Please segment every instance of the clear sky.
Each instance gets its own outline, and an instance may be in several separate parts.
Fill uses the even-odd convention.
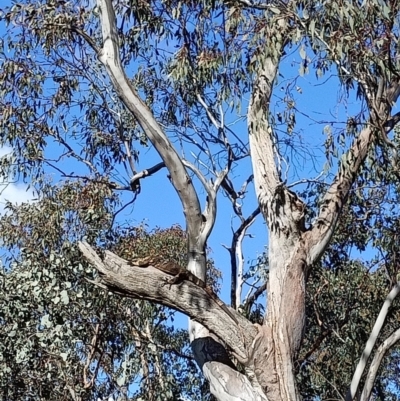
[[[293,48],[284,59],[281,73],[274,92],[272,112],[277,114],[282,108],[287,85],[295,83],[296,95],[297,122],[296,126],[298,146],[300,153],[305,150],[314,156],[307,155],[300,157],[294,153],[286,155],[290,162],[289,174],[286,178],[289,184],[304,178],[314,178],[322,171],[325,160],[323,155],[324,127],[329,125],[335,128],[336,124],[343,126],[348,117],[359,111],[357,101],[344,103],[340,97],[340,84],[335,74],[328,74],[319,80],[310,66],[310,73],[301,77],[298,72],[301,59],[298,48]],[[153,176],[142,180],[141,185],[142,191],[134,205],[125,209],[119,216],[119,222],[128,221],[132,224],[148,223],[149,227],[168,227],[174,224],[179,224],[184,228],[184,218],[179,200],[167,177],[167,171],[163,169]],[[237,227],[239,223],[233,214],[231,204],[224,196],[220,195],[218,199],[218,211],[216,224],[208,244],[212,250],[211,257],[215,259],[216,266],[223,271],[224,279],[222,298],[227,302],[230,288],[229,256],[223,246],[231,244],[232,226]],[[264,250],[267,243],[267,231],[262,218],[258,217],[256,222],[248,231],[251,236],[246,238],[244,244],[244,254],[246,263],[251,264]],[[0,202],[5,199],[21,202],[33,197],[32,191],[26,191],[26,186],[21,182],[9,184],[1,194]],[[141,148],[137,169],[141,170],[155,165],[160,159],[153,149]],[[238,189],[251,172],[250,160],[246,159],[234,172],[234,180]],[[257,207],[253,186],[249,185],[247,196],[243,203],[246,217]],[[247,142],[247,129],[245,121],[239,123],[233,128],[243,141]],[[204,190],[199,189],[200,199],[203,205],[206,197]],[[59,178],[58,172],[48,170],[56,182]],[[64,167],[79,173],[74,166],[66,163]],[[11,0],[2,0],[2,7],[11,4]],[[0,36],[4,31],[4,26],[0,24]],[[248,100],[244,99],[243,115]],[[3,148],[0,154],[4,154],[10,149]],[[324,93],[320,92],[322,82]],[[52,152],[51,145],[47,151]],[[232,120],[237,117],[232,115]]]
[[[329,126],[334,130],[345,125],[347,119],[359,112],[359,102],[353,97],[343,100],[339,81],[334,71],[318,79],[310,65],[310,73],[303,76],[299,75],[300,56],[299,47],[294,47],[283,60],[281,72],[273,95],[271,112],[276,115],[284,109],[283,99],[289,84],[295,86],[296,128],[297,154],[294,152],[285,154],[290,163],[290,170],[285,178],[289,185],[301,179],[315,178],[322,172],[325,161],[323,144],[325,139],[324,127]],[[184,218],[180,201],[167,176],[167,171],[163,169],[156,174],[141,181],[141,192],[133,206],[128,207],[119,214],[117,222],[123,224],[126,220],[131,225],[148,224],[149,228],[160,227],[169,227],[175,224],[185,226]],[[232,239],[232,227],[237,228],[240,223],[233,213],[231,203],[221,193],[218,198],[218,210],[216,224],[208,242],[215,264],[223,273],[223,281],[221,298],[229,304],[230,282],[230,266],[229,255],[224,246],[229,246]],[[246,268],[254,264],[257,256],[263,253],[268,243],[267,229],[260,215],[248,231],[251,236],[246,237],[243,248]],[[4,189],[0,194],[0,208],[5,199],[15,202],[24,202],[34,197],[32,191],[27,189],[27,185],[21,182],[0,183]],[[138,171],[153,166],[161,161],[153,148],[141,148],[137,167]],[[238,189],[251,173],[250,158],[241,163],[233,172],[234,181]],[[249,185],[246,198],[242,201],[245,218],[257,207],[253,185]],[[243,141],[247,142],[247,122],[243,121],[232,127]],[[61,168],[80,173],[76,166],[67,161]],[[206,193],[198,184],[200,201],[204,205]],[[175,326],[186,326],[186,319],[179,318],[174,321]],[[48,171],[55,183],[61,177],[56,171]],[[12,149],[6,147],[0,150],[0,157]],[[11,0],[2,0],[0,8],[10,4]],[[244,99],[242,114],[245,114],[248,99]],[[0,22],[0,38],[4,32],[4,25]],[[55,149],[49,146],[47,150],[50,154]],[[332,166],[331,173],[336,171],[336,166]],[[303,189],[301,185],[291,189]],[[235,120],[237,116],[231,115],[230,119]],[[129,200],[130,195],[125,195],[125,200]],[[326,178],[328,183],[331,177],[321,176]],[[245,288],[244,295],[249,288]]]

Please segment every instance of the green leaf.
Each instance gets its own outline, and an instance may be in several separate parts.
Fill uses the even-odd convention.
[[[61,300],[64,305],[68,305],[69,303],[69,297],[67,291],[68,290],[64,290],[60,292],[60,294]]]
[[[52,326],[52,322],[50,320],[50,315],[46,314],[47,315],[43,315],[40,322],[40,325],[46,328],[50,328]]]

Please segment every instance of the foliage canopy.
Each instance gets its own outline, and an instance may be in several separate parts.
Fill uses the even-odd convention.
[[[399,170],[397,150],[400,139],[395,127],[400,119],[395,104],[400,93],[399,2],[390,0],[338,1],[274,1],[256,4],[246,0],[151,0],[98,1],[20,0],[0,10],[3,33],[0,43],[0,145],[13,151],[0,158],[1,180],[23,181],[33,188],[38,199],[18,206],[8,203],[0,220],[3,262],[0,322],[0,389],[3,400],[97,400],[111,396],[134,400],[210,399],[207,380],[216,399],[234,400],[228,389],[239,388],[243,399],[335,399],[370,398],[358,385],[347,393],[358,360],[386,295],[398,281]],[[218,215],[229,209],[233,217],[231,242],[227,247],[230,258],[230,291],[232,308],[239,312],[237,326],[231,326],[204,290],[186,278],[179,285],[143,293],[145,286],[161,274],[151,266],[145,274],[135,264],[135,259],[152,255],[177,264],[208,283],[218,293],[220,273],[209,256],[209,239]],[[164,209],[162,187],[150,195],[141,188],[164,168],[169,171],[164,185],[172,184],[182,204],[186,226],[150,229],[136,223],[132,206],[142,197],[157,198]],[[398,348],[391,348],[370,391],[382,399],[397,399]],[[260,214],[268,226],[268,251],[260,256],[246,271],[242,245],[250,227]],[[312,89],[321,99],[338,94],[338,106],[329,118],[319,116],[327,111],[307,93]],[[378,343],[397,333],[398,312],[393,304]],[[174,326],[175,313],[169,306],[185,312],[192,318],[189,333]],[[92,246],[100,257],[81,255]],[[368,384],[369,372],[360,373],[361,382]],[[196,361],[205,377],[197,373]]]

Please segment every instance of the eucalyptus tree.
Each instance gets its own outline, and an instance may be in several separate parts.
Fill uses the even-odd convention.
[[[396,147],[388,136],[400,117],[393,107],[400,93],[398,43],[399,4],[392,1],[273,1],[261,4],[248,1],[124,1],[98,0],[97,4],[74,1],[18,2],[2,14],[10,29],[4,37],[1,79],[3,144],[14,147],[13,159],[3,160],[3,165],[30,179],[39,191],[48,168],[53,168],[61,175],[107,186],[114,191],[129,190],[139,195],[142,180],[165,168],[182,205],[186,223],[186,276],[172,280],[161,268],[166,263],[175,263],[150,250],[145,266],[136,254],[123,259],[110,251],[101,256],[94,247],[96,241],[79,243],[84,256],[100,273],[97,285],[123,295],[154,301],[181,311],[190,317],[189,333],[193,355],[210,385],[211,392],[218,400],[296,400],[301,398],[297,387],[295,363],[304,334],[307,278],[329,244],[351,189],[366,162],[371,163],[386,155],[392,159],[394,174],[397,170]],[[286,53],[297,46],[301,60],[300,74],[304,74],[313,66],[319,76],[336,68],[346,98],[356,93],[361,107],[336,136],[328,125],[323,146],[327,159],[328,182],[315,204],[308,204],[295,193],[288,172],[295,168],[295,161],[286,150],[296,144],[296,101],[289,90],[284,99],[286,107],[282,113],[274,114],[272,98],[275,85],[284,73],[282,65]],[[259,212],[268,226],[268,266],[267,312],[262,324],[255,324],[239,313],[244,277],[241,263],[232,258],[232,311],[227,311],[193,276],[205,282],[207,263],[207,241],[213,229],[217,213],[217,193],[224,190],[241,222],[235,233],[232,245],[240,259],[240,240]],[[161,159],[154,166],[138,172],[136,165],[140,145],[153,147]],[[250,155],[253,173],[239,190],[234,187],[233,168]],[[243,215],[240,200],[253,180],[258,207],[249,216]],[[375,328],[346,398],[353,399],[367,358],[378,334]],[[68,173],[60,162],[67,158],[80,162],[86,171],[79,174]],[[231,123],[235,112],[246,121],[248,135],[245,139]],[[130,168],[129,184],[123,185],[115,180],[125,164]],[[376,371],[372,364],[368,378],[374,379]],[[369,399],[368,385],[361,398]],[[325,85],[321,85],[321,96],[326,96]],[[398,339],[394,331],[391,344]],[[377,323],[382,324],[383,312]]]
[[[2,247],[9,252],[1,256],[7,270],[1,272],[0,315],[0,396],[2,400],[45,399],[56,401],[74,400],[79,401],[129,397],[138,400],[176,399],[183,394],[192,399],[200,399],[208,393],[205,380],[198,375],[196,366],[189,350],[186,330],[174,328],[174,313],[161,306],[116,295],[93,286],[89,281],[95,277],[94,269],[82,260],[76,241],[84,236],[90,242],[104,243],[104,226],[108,226],[118,199],[106,185],[77,182],[66,182],[59,186],[42,188],[41,199],[32,204],[8,205],[6,214],[1,217]],[[133,245],[138,253],[155,248],[178,261],[185,257],[184,231],[178,227],[148,233],[144,227],[127,228],[117,227],[107,231],[107,244],[115,252],[125,254]],[[185,375],[175,374],[180,368]]]

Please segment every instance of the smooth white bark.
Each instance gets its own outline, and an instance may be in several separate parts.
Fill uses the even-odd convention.
[[[171,177],[171,181],[179,196],[183,206],[183,209],[186,220],[189,239],[189,248],[196,252],[205,244],[198,244],[197,239],[199,236],[198,230],[202,227],[202,221],[200,203],[192,182],[177,152],[155,119],[149,108],[145,105],[136,92],[126,75],[120,60],[118,36],[116,25],[116,19],[111,0],[98,0],[98,5],[100,12],[103,41],[103,46],[98,55],[99,59],[106,68],[114,88],[127,108],[136,118],[146,135],[154,146],[168,169]]]
[[[400,282],[398,282],[393,288],[388,295],[376,320],[373,328],[359,362],[356,369],[351,383],[350,388],[346,396],[346,401],[352,401],[356,395],[359,385],[361,379],[365,369],[367,362],[375,345],[380,332],[384,324],[386,317],[393,302],[400,292]],[[378,353],[374,358],[379,358],[379,350]],[[370,380],[372,380],[372,375],[369,374]],[[382,355],[379,360],[380,361],[383,356]],[[371,367],[375,364],[373,363]]]
[[[381,364],[383,358],[389,349],[394,345],[400,340],[400,329],[398,329],[387,338],[378,348],[372,361],[368,372],[363,391],[360,398],[360,401],[366,401],[370,400],[372,390],[376,377],[379,368]]]

